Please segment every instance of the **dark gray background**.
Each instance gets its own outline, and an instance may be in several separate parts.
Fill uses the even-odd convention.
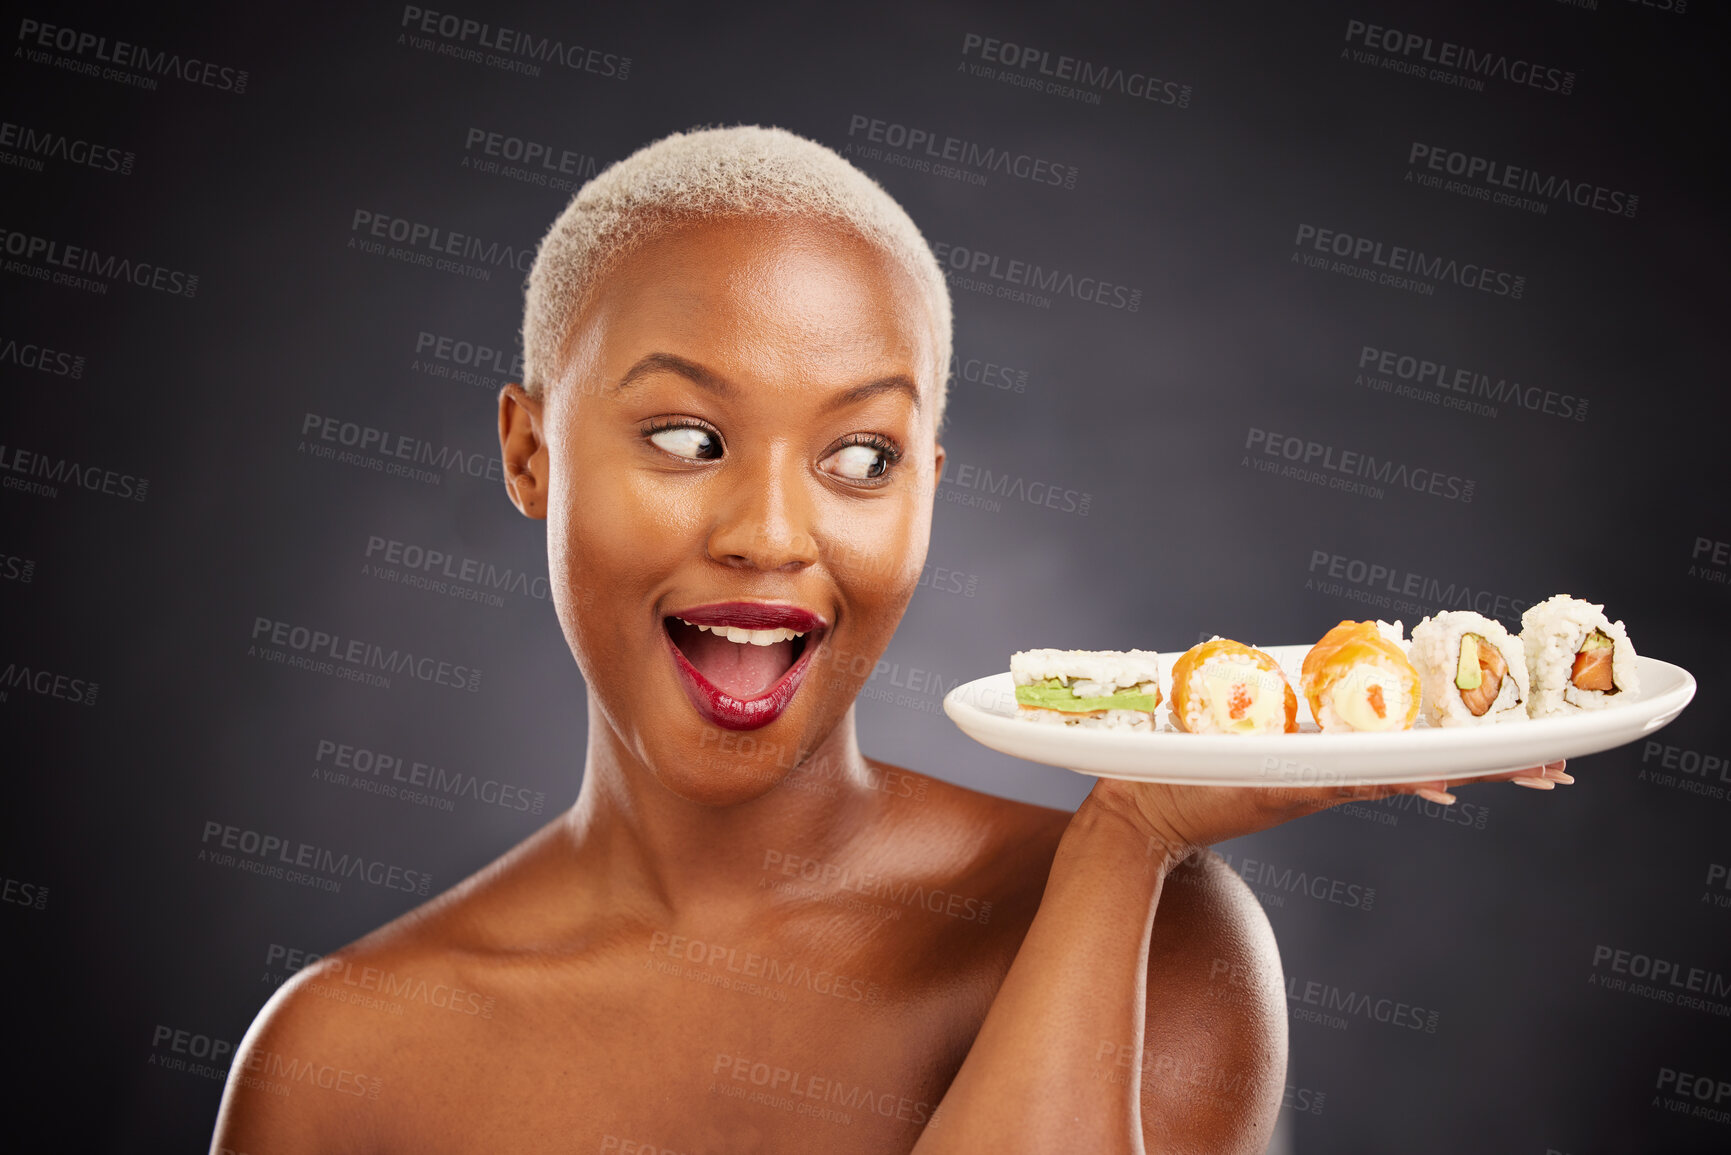
[[[285,970],[270,948],[335,949],[423,899],[351,880],[333,894],[198,861],[206,821],[229,823],[432,873],[435,894],[506,850],[576,796],[584,737],[583,686],[544,597],[480,604],[363,575],[370,535],[545,575],[543,525],[515,515],[496,481],[451,472],[433,486],[300,453],[303,415],[315,411],[494,456],[496,372],[469,384],[423,372],[414,347],[421,332],[514,349],[522,278],[506,265],[481,282],[349,248],[357,208],[532,248],[569,193],[464,167],[470,129],[498,132],[611,163],[655,136],[701,123],[772,122],[842,149],[859,114],[1075,167],[1074,189],[990,174],[982,185],[863,159],[931,239],[1141,289],[1135,313],[1058,295],[1045,309],[954,289],[958,362],[1007,366],[1021,391],[958,378],[943,439],[953,463],[1088,495],[1087,515],[984,494],[955,472],[939,492],[930,577],[860,703],[861,740],[870,754],[985,791],[1071,808],[1089,782],[974,746],[941,715],[941,694],[1030,645],[1179,649],[1214,631],[1265,644],[1310,640],[1342,617],[1417,617],[1436,608],[1371,607],[1318,584],[1317,552],[1526,603],[1562,589],[1606,603],[1643,651],[1695,671],[1699,698],[1657,741],[1571,762],[1579,784],[1544,795],[1505,785],[1467,787],[1453,814],[1410,800],[1315,817],[1221,849],[1252,878],[1276,929],[1296,1008],[1307,981],[1437,1011],[1434,1035],[1352,1016],[1346,1029],[1293,1020],[1286,1127],[1297,1151],[1706,1151],[1731,1147],[1731,1124],[1667,1109],[1663,1069],[1731,1081],[1730,1011],[1688,1008],[1602,987],[1601,946],[1731,976],[1731,891],[1707,881],[1730,857],[1731,771],[1700,767],[1731,752],[1723,711],[1731,628],[1726,576],[1725,376],[1724,21],[1711,5],[1511,3],[1435,6],[1372,1],[1008,9],[920,3],[839,11],[477,4],[450,10],[632,58],[626,80],[547,67],[534,79],[399,44],[400,5],[290,6],[178,16],[43,4],[23,15],[248,70],[244,95],[165,78],[153,92],[7,53],[4,120],[134,153],[129,175],[49,159],[1,167],[7,229],[198,274],[192,299],[116,282],[102,295],[5,272],[3,444],[149,479],[142,503],[62,485],[55,498],[0,490],[0,662],[101,684],[90,706],[11,685],[0,702],[6,797],[7,1130],[58,1129],[57,1148],[192,1149],[207,1141],[221,1082],[160,1065],[159,1025],[235,1042]],[[430,654],[483,671],[474,695],[398,676],[387,690],[273,665],[247,653],[261,615]],[[1519,301],[1443,283],[1424,296],[1293,263],[1304,222],[1524,275]],[[461,797],[443,812],[312,778],[321,738],[384,750],[545,794],[539,816]],[[1492,79],[1474,92],[1342,58],[1350,18],[1573,71],[1568,96]],[[1639,195],[1634,218],[1558,202],[1541,215],[1406,182],[1415,141]],[[1588,399],[1582,422],[1510,406],[1476,416],[1354,384],[1368,344]],[[1276,431],[1473,480],[1470,504],[1395,487],[1374,498],[1254,470],[1243,463],[1250,429]],[[1184,108],[1105,92],[1097,105],[967,74],[969,32],[1190,85]],[[1289,889],[1286,870],[1376,891],[1370,910]],[[84,357],[77,379],[19,363],[31,344]]]

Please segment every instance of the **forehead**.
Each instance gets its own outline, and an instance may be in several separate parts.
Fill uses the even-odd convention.
[[[917,280],[893,257],[845,226],[813,218],[727,218],[662,224],[604,274],[568,337],[565,362],[584,361],[583,370],[603,373],[654,351],[693,357],[730,376],[798,383],[850,383],[857,378],[901,371],[919,382],[926,407],[933,403],[935,339]]]

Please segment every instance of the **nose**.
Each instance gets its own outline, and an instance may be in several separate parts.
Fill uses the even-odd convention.
[[[804,466],[791,450],[782,449],[763,453],[757,463],[730,471],[729,484],[721,496],[707,544],[708,556],[730,567],[755,569],[767,572],[796,572],[818,561],[819,554],[812,524],[817,510],[803,478]]]

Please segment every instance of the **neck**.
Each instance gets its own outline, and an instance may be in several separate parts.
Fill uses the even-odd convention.
[[[581,863],[605,879],[612,903],[631,906],[644,901],[673,917],[696,908],[708,913],[760,906],[759,884],[770,877],[765,866],[778,867],[792,858],[839,865],[857,834],[866,829],[885,796],[874,786],[877,775],[859,750],[852,704],[826,737],[795,765],[781,770],[782,780],[759,797],[732,805],[708,805],[687,800],[670,791],[607,722],[591,696],[585,770],[578,799],[567,815],[567,827]]]

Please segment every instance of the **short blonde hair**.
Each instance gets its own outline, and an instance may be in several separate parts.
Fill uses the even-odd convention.
[[[663,137],[610,166],[583,185],[543,237],[528,279],[523,330],[525,391],[535,397],[544,396],[572,322],[607,269],[669,219],[696,216],[810,216],[831,220],[851,229],[901,263],[922,289],[936,339],[936,424],[942,426],[952,347],[952,307],[943,271],[917,226],[887,191],[831,148],[779,128],[745,125],[700,129]]]

